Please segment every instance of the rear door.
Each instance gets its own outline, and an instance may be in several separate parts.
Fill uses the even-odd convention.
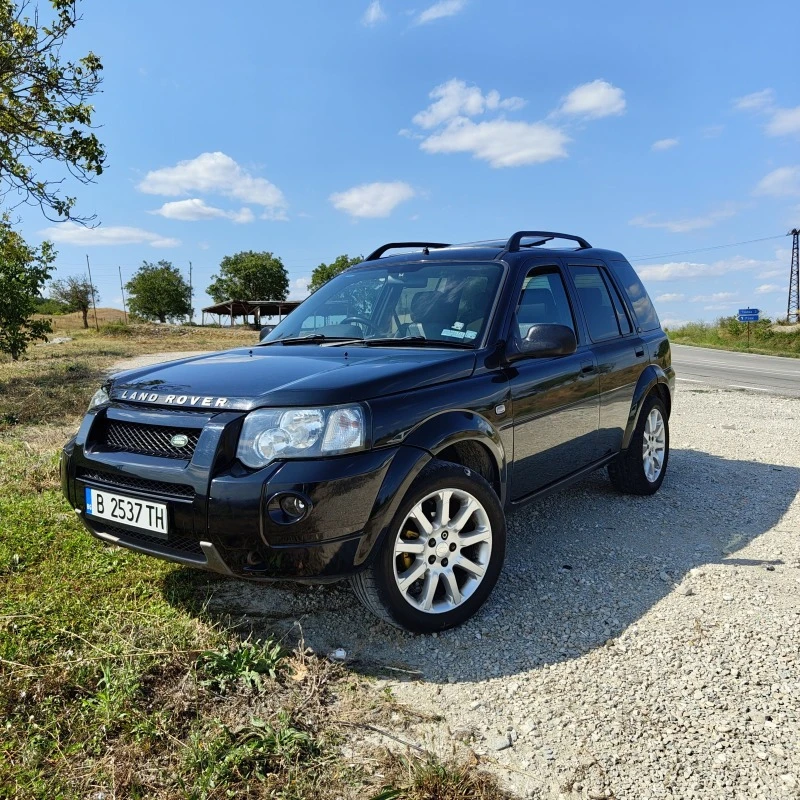
[[[599,372],[599,394],[600,414],[599,435],[600,457],[617,452],[620,448],[630,412],[636,383],[648,360],[645,344],[634,328],[628,310],[603,262],[569,263],[568,270],[581,305]]]
[[[507,368],[514,420],[514,454],[510,498],[515,501],[578,470],[598,458],[598,379],[597,366],[590,348],[581,341],[582,334],[569,299],[564,275],[560,265],[536,266],[527,273],[521,287],[508,336],[523,338],[534,323],[556,323],[572,327],[579,340],[579,348],[574,354],[556,358],[528,358],[517,361]]]

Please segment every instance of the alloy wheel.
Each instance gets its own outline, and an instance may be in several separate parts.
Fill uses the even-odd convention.
[[[411,509],[396,536],[394,547],[394,578],[401,595],[414,609],[431,614],[445,613],[458,607],[472,595],[481,583],[488,568],[492,549],[492,528],[486,508],[468,491],[453,489],[441,489],[426,496]]]

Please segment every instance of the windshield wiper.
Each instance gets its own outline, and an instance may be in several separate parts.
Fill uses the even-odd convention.
[[[291,337],[269,341],[261,342],[260,346],[279,344],[285,345],[304,344],[316,344],[324,342],[357,342],[361,340],[350,337],[340,337],[328,336],[324,334],[311,334],[313,335]]]
[[[406,337],[398,337],[373,338],[357,340],[353,343],[365,346],[387,346],[446,347],[465,349],[473,349],[473,345],[465,342],[431,339],[421,336],[410,336]]]

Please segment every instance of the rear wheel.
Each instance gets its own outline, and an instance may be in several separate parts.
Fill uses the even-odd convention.
[[[631,494],[648,495],[655,493],[660,487],[666,472],[669,456],[669,431],[667,414],[662,401],[655,394],[649,394],[644,402],[627,450],[622,452],[608,467],[609,476],[614,487],[620,491]]]
[[[387,622],[410,631],[424,633],[442,630],[461,624],[474,614],[486,599],[497,581],[505,554],[505,519],[498,498],[486,480],[470,469],[448,462],[434,461],[424,469],[412,486],[395,516],[380,551],[371,567],[353,577],[352,583],[357,596],[368,609]]]

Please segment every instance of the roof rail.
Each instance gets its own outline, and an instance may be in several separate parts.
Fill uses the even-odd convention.
[[[555,238],[559,238],[576,241],[581,249],[591,248],[591,245],[584,239],[578,236],[561,233],[546,231],[516,231],[509,239],[506,245],[507,252],[519,252],[522,238],[545,237],[545,241]],[[544,243],[540,242],[536,244]]]
[[[432,248],[437,249],[452,246],[448,243],[426,242],[396,242],[385,244],[373,251],[364,261],[368,261],[377,260],[386,252],[393,249],[408,248],[415,248],[420,247],[424,249]]]

